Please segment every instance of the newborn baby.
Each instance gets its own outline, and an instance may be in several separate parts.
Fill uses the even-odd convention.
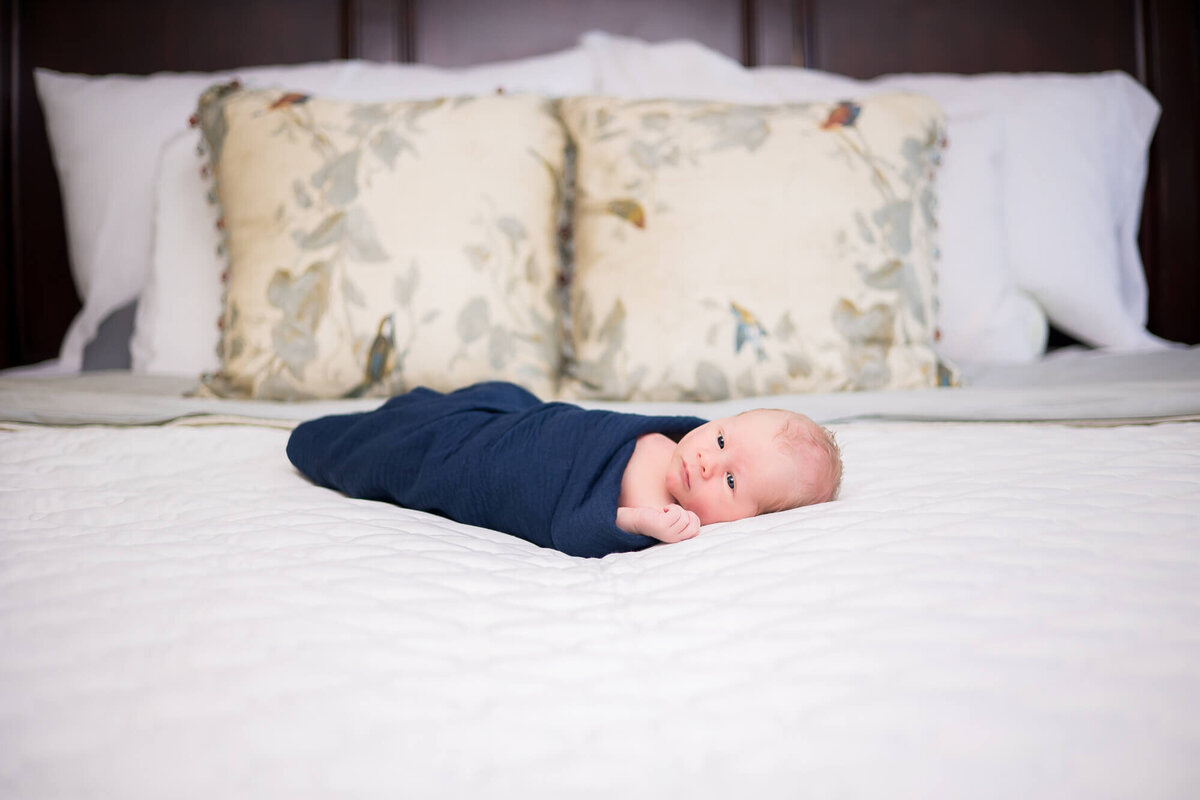
[[[375,411],[321,418],[300,424],[290,436],[286,452],[294,465],[314,482],[357,498],[381,500],[501,531],[577,556],[595,557],[691,538],[705,525],[834,499],[840,482],[841,461],[832,435],[803,415],[783,410],[758,410],[716,420],[586,410],[567,403],[544,403],[522,388],[507,383],[483,383],[446,394],[422,388],[391,399]]]

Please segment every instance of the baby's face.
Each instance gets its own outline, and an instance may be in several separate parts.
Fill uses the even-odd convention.
[[[676,446],[667,471],[666,488],[681,506],[697,514],[702,524],[741,519],[759,514],[763,509],[777,506],[788,494],[789,485],[796,475],[795,461],[782,451],[775,439],[783,424],[781,413],[773,410],[761,410],[711,421],[689,432]]]

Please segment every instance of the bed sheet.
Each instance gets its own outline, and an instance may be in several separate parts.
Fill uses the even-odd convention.
[[[1131,797],[1186,797],[1200,778],[1200,422],[1099,427],[1057,424],[865,422],[834,424],[848,464],[842,500],[707,528],[693,541],[595,560],[575,559],[498,533],[314,488],[285,461],[286,423],[188,425],[188,417],[154,427],[6,425],[0,433],[0,795],[18,797],[635,797]]]
[[[710,418],[727,415],[768,404],[800,411],[824,424],[869,419],[911,420],[1078,421],[1113,422],[1200,416],[1200,346],[1146,353],[1124,354],[1089,351],[1065,352],[1033,364],[963,366],[964,387],[951,389],[828,393],[751,398],[714,403],[624,403],[582,402],[588,408],[612,408],[651,414],[684,414]],[[124,371],[101,371],[61,377],[0,374],[0,421],[66,425],[97,423],[120,425],[156,424],[187,420],[197,423],[221,421],[268,422],[283,426],[326,414],[370,410],[384,402],[380,398],[296,403],[222,399],[189,395],[198,387],[194,378],[140,375]]]

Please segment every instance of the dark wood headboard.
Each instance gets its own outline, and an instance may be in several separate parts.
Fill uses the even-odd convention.
[[[597,28],[650,40],[691,37],[749,64],[798,64],[863,78],[891,72],[1088,71],[1122,69],[1137,78],[1158,97],[1164,109],[1154,142],[1140,241],[1150,288],[1150,328],[1162,337],[1200,343],[1200,5],[1192,0],[157,0],[1,0],[3,21],[0,60],[0,210],[0,368],[55,357],[65,330],[79,306],[69,274],[60,196],[31,74],[35,65],[79,73],[147,73],[160,70],[219,70],[253,65],[349,58],[422,62],[450,66],[532,55],[571,46],[583,31]]]

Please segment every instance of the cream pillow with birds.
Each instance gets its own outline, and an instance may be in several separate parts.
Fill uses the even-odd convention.
[[[934,350],[935,174],[944,143],[942,111],[931,99],[895,93],[839,103],[751,106],[699,101],[633,100],[593,97],[563,99],[561,113],[577,148],[577,192],[574,203],[574,267],[570,295],[572,361],[564,393],[572,397],[649,400],[710,400],[767,394],[934,386],[939,378]]]
[[[447,391],[483,380],[511,380],[545,396],[554,392],[561,368],[556,227],[566,138],[552,101],[532,95],[494,95],[401,102],[352,103],[276,91],[243,90],[235,84],[208,89],[198,110],[221,208],[229,260],[218,373],[204,378],[204,386],[219,395],[280,399],[324,398],[397,393],[419,385]]]

